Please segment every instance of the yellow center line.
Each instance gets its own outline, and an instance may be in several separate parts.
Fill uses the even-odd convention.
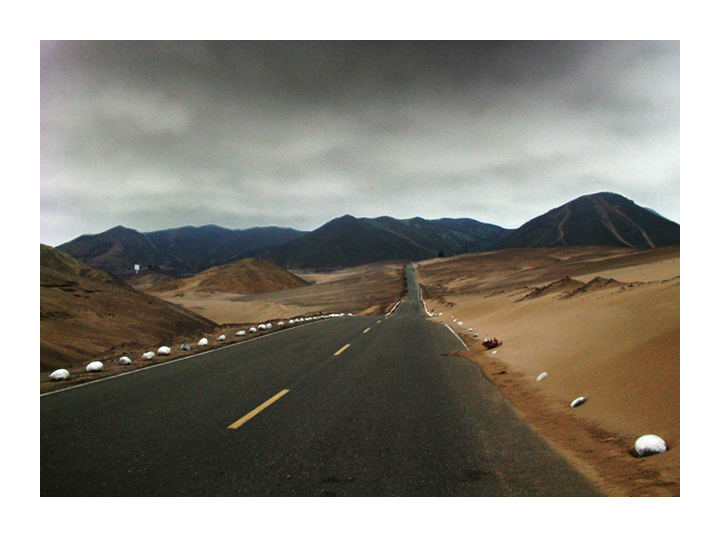
[[[370,327],[366,328],[363,332],[364,333],[368,333],[366,332],[370,331]]]
[[[347,344],[334,353],[334,356],[338,356],[339,355],[347,349],[350,345],[351,344]]]
[[[263,410],[278,400],[290,391],[288,389],[284,389],[241,418],[232,424],[227,428],[232,429],[236,429],[238,428],[261,412]]]

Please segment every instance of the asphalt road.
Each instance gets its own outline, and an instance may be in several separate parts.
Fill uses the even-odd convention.
[[[412,270],[408,270],[408,296],[389,317],[346,317],[319,321],[180,361],[41,397],[41,496],[582,496],[598,494],[589,483],[520,420],[503,398],[470,361],[448,354],[464,347],[445,326],[425,320]]]

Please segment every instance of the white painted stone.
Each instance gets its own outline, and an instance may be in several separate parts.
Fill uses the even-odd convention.
[[[167,346],[162,346],[158,348],[157,353],[159,355],[169,355],[171,352],[171,348]]]
[[[284,326],[284,322],[283,321],[279,321],[278,324],[279,328],[280,327]]]
[[[201,346],[209,345],[208,344],[208,339],[203,337],[198,341],[198,345]]]
[[[221,335],[217,338],[218,341],[222,341],[226,340],[226,335],[223,334]]]
[[[572,401],[570,404],[570,407],[574,408],[583,404],[588,400],[583,396],[580,396]]]
[[[262,330],[266,330],[267,328],[265,324],[263,323],[262,323],[258,325],[258,329]]]
[[[236,336],[244,336],[246,335],[246,331],[244,330],[240,330],[235,333]]]
[[[65,369],[58,369],[49,374],[50,378],[56,381],[65,380],[69,379],[70,375],[68,371]]]
[[[86,371],[89,372],[98,372],[102,370],[104,366],[103,362],[97,361],[93,361],[86,366]]]
[[[118,361],[120,365],[129,365],[132,363],[129,357],[125,356],[123,356]]]
[[[543,372],[539,374],[536,379],[536,382],[538,382],[544,379],[548,376],[547,372]]]
[[[665,442],[661,437],[651,434],[647,435],[644,435],[638,438],[635,443],[635,450],[638,455],[642,457],[660,453],[667,451],[667,446]]]
[[[255,327],[251,327],[250,329],[249,327],[249,332],[251,333],[255,333],[257,332],[257,328]]]
[[[155,357],[155,353],[151,351],[150,351],[148,352],[147,352],[142,355],[142,359],[149,360],[150,360]]]

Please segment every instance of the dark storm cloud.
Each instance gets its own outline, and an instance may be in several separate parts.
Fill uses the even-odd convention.
[[[616,191],[679,221],[679,44],[654,42],[308,42],[48,42],[41,45],[41,239],[54,245],[86,232],[98,232],[119,223],[142,230],[193,224],[215,223],[235,228],[274,224],[310,229],[340,214],[442,217],[466,216],[512,227],[578,195],[599,190]]]

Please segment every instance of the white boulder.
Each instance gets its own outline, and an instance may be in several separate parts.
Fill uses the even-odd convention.
[[[203,337],[198,341],[198,345],[201,346],[209,345],[208,344],[208,339]]]
[[[68,371],[65,369],[58,369],[54,371],[48,376],[52,379],[56,381],[65,380],[69,379],[70,375]]]
[[[171,348],[167,346],[162,346],[158,348],[157,353],[159,355],[169,355],[171,352]]]
[[[246,335],[246,331],[244,330],[240,330],[235,333],[236,336],[244,336]]]
[[[667,446],[665,442],[661,437],[651,434],[647,435],[644,435],[638,438],[635,443],[635,452],[641,457],[647,456],[660,453],[667,451]]]
[[[536,382],[538,382],[544,379],[548,376],[547,372],[543,372],[539,374],[536,379]]]
[[[220,335],[217,339],[218,341],[222,341],[226,340],[226,336],[224,334]]]
[[[98,372],[102,370],[104,366],[102,362],[98,361],[93,361],[86,366],[86,371],[89,372]]]
[[[255,333],[257,332],[257,328],[255,327],[251,327],[250,329],[249,327],[249,332],[251,333]]]
[[[265,324],[262,323],[258,325],[258,328],[261,330],[266,330],[267,328]]]
[[[279,327],[284,326],[284,322],[283,321],[279,321],[278,324]]]
[[[572,401],[570,404],[570,408],[574,408],[583,404],[588,400],[583,396],[580,396]]]
[[[122,356],[118,361],[120,365],[129,365],[132,363],[129,357],[125,356]]]
[[[142,355],[142,359],[149,360],[150,360],[155,357],[155,353],[151,351],[150,351],[148,352],[147,352]]]
[[[295,321],[296,320],[292,319],[290,321],[289,319],[289,324],[291,325],[295,323]]]
[[[266,326],[267,329],[273,328],[271,327],[273,326],[272,323],[267,323]]]

